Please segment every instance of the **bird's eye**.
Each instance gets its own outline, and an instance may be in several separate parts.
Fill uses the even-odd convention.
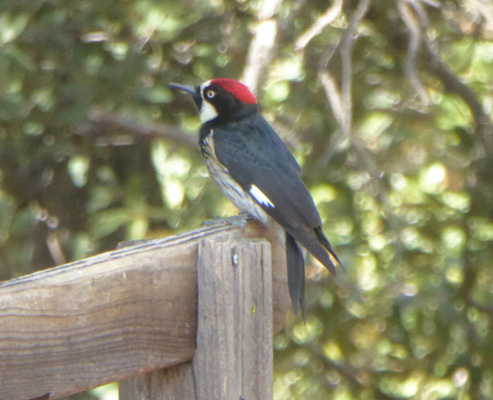
[[[215,91],[210,89],[206,91],[206,97],[210,99],[214,98],[216,94]]]

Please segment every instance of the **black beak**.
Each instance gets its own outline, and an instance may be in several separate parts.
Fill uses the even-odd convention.
[[[200,87],[198,86],[186,85],[170,83],[169,87],[173,89],[177,89],[185,92],[190,94],[192,97],[199,111],[201,109],[202,101],[202,99],[200,93]]]
[[[188,93],[192,95],[193,96],[197,95],[197,87],[190,85],[184,85],[180,84],[170,83],[169,86],[171,88],[180,90]]]

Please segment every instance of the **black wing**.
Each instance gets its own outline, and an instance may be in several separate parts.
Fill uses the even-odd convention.
[[[260,202],[256,197],[252,196],[268,215],[277,222],[333,273],[335,273],[335,268],[327,252],[333,250],[325,249],[320,242],[315,229],[321,232],[321,219],[311,196],[301,179],[299,174],[300,168],[293,156],[284,143],[270,126],[261,116],[257,115],[246,125],[243,120],[241,124],[230,123],[227,128],[214,128],[215,153],[219,160],[228,170],[232,178],[241,185],[244,190],[251,193],[252,184],[256,186],[269,200],[272,206],[265,202]]]

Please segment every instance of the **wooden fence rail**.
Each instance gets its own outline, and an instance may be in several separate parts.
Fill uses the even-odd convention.
[[[282,328],[290,302],[287,289],[284,251],[274,235],[255,222],[249,222],[244,230],[218,220],[213,224],[188,233],[135,245],[9,281],[0,284],[0,400],[25,400],[43,397],[54,399],[114,381],[120,381],[120,396],[121,400],[194,399],[272,399],[272,334]]]

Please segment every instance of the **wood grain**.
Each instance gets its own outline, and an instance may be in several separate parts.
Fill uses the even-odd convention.
[[[193,400],[242,399],[257,400],[272,398],[272,279],[270,246],[266,240],[228,239],[214,239],[203,242],[200,248],[197,268],[198,278],[198,312],[197,347],[193,360],[193,367],[187,363],[137,376],[120,383],[120,400]]]
[[[156,240],[111,252],[9,281],[0,284],[0,400],[25,400],[49,394],[54,399],[106,383],[123,379],[136,374],[181,363],[191,359],[195,351],[195,338],[197,322],[197,256],[199,243],[214,239],[248,237],[262,237],[272,235],[256,223],[249,223],[245,231],[218,220],[217,224],[170,238]],[[282,328],[289,303],[287,291],[285,262],[282,249],[275,238],[269,237],[272,242],[273,252],[280,255],[273,268],[274,318],[277,330]]]
[[[230,240],[226,241],[212,240],[206,242],[200,251],[198,270],[199,296],[197,347],[193,362],[197,400],[232,399],[244,399],[253,400],[272,399],[273,369],[272,340],[273,336],[272,319],[272,279],[270,246],[264,241]]]
[[[195,400],[196,398],[193,370],[192,362],[187,362],[171,367],[157,370],[144,374],[139,375],[121,382],[119,382],[119,400]]]

